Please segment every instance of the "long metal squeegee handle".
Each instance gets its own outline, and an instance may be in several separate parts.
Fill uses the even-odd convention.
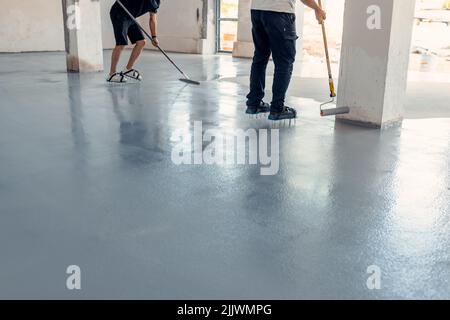
[[[134,22],[147,37],[152,41],[153,41],[153,37],[142,27],[136,19],[131,13],[122,3],[120,0],[116,0],[116,1],[123,9],[127,14]],[[190,79],[175,63],[159,45],[157,46],[156,46],[160,51],[168,60],[186,79]]]
[[[187,76],[187,74],[182,71],[176,64],[168,55],[159,45],[156,46],[160,51],[174,67],[187,79],[191,79]]]

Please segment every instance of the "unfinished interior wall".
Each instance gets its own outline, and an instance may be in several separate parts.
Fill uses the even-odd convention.
[[[114,4],[115,0],[101,0],[101,12],[102,26],[102,30],[103,48],[106,49],[110,49],[114,47],[115,43],[114,37],[114,33],[112,28],[112,24],[110,19],[109,12],[112,5]]]
[[[64,51],[64,36],[61,0],[2,0],[0,14],[0,52],[50,51]]]
[[[62,1],[57,0],[17,0],[15,1],[2,1],[2,10],[0,10],[0,52],[17,52],[40,51],[65,51],[63,20]],[[114,44],[114,38],[111,25],[109,18],[109,9],[115,0],[101,0],[103,48],[111,48]]]
[[[61,0],[16,0],[14,1],[2,1],[2,10],[0,10],[0,52],[54,51],[65,51],[63,21]],[[192,53],[215,53],[215,0],[163,0],[159,13],[159,35],[162,46],[170,51]],[[109,15],[109,11],[115,0],[101,0],[102,37],[103,47],[107,49],[112,48],[115,43]],[[148,17],[140,19],[147,28]]]
[[[158,34],[161,45],[168,51],[205,54],[211,54],[215,52],[215,0],[172,0],[168,1],[161,1],[161,7],[158,14],[159,28]],[[141,19],[142,24],[148,29],[148,16]],[[147,48],[153,48],[149,44]]]

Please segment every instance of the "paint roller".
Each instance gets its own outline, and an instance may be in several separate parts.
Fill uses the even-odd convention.
[[[333,77],[332,75],[331,64],[329,54],[328,44],[325,25],[325,21],[322,21],[321,25],[325,50],[325,54],[326,58],[328,73],[330,93],[331,100],[321,104],[320,107],[320,112],[321,116],[329,116],[343,114],[348,114],[351,110],[347,107],[332,108],[324,109],[324,107],[330,104],[334,103],[336,95]],[[322,8],[322,1],[320,0],[318,2],[320,7]]]

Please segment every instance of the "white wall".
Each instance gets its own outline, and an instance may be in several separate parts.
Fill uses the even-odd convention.
[[[112,27],[111,21],[109,16],[109,12],[111,7],[115,1],[116,0],[101,0],[101,5],[102,11],[101,9],[102,18],[101,16],[102,22],[102,23],[103,45],[104,49],[109,49],[113,47],[115,43],[113,30]]]
[[[209,54],[215,52],[215,13],[214,6],[215,0],[161,0],[161,7],[158,14],[159,28],[158,34],[162,46],[169,51],[173,51],[191,53],[200,53]],[[141,19],[142,25],[147,25],[148,17]]]
[[[64,50],[64,36],[61,0],[2,0],[0,12],[0,52],[42,51],[47,51]]]
[[[0,11],[0,52],[49,51],[61,51],[65,50],[61,0],[2,0],[2,7]],[[194,53],[213,53],[215,36],[214,27],[214,0],[162,0],[159,15],[159,36],[163,47],[170,51],[174,51]],[[109,17],[109,10],[115,0],[101,0],[102,12],[102,22],[103,44],[105,49],[114,47],[114,38]],[[203,28],[205,19],[208,20],[208,28]],[[148,17],[141,21],[147,26]]]

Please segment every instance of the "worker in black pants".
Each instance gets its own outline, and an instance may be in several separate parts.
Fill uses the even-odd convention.
[[[251,12],[252,26],[252,32],[255,49],[251,71],[250,84],[250,92],[247,97],[247,114],[256,114],[270,112],[269,120],[277,120],[292,119],[297,117],[296,110],[285,105],[285,96],[291,79],[296,53],[296,41],[298,38],[296,31],[295,0],[252,0],[252,8]],[[273,86],[273,97],[271,105],[263,102],[265,86],[266,69],[271,53],[275,66],[275,70]],[[300,0],[306,5],[315,10],[317,20],[321,23],[326,19],[326,14],[318,5],[315,0]]]

